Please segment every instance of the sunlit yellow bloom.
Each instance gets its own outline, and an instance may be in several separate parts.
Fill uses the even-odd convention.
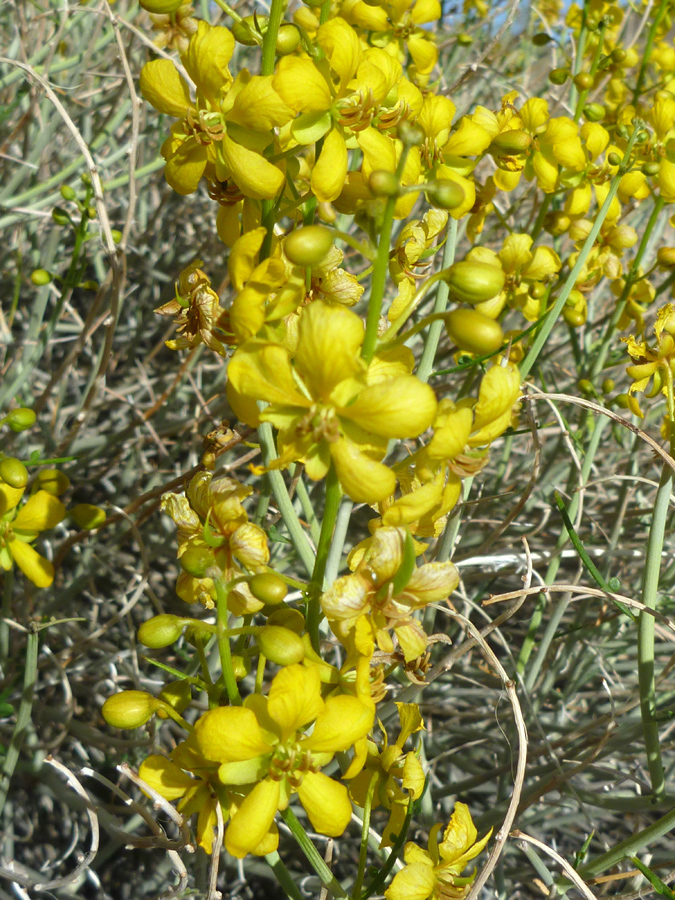
[[[476,841],[477,833],[468,808],[464,803],[456,802],[453,814],[440,842],[438,836],[442,826],[438,824],[431,829],[427,851],[412,842],[407,843],[404,851],[405,867],[396,874],[385,894],[386,900],[458,900],[465,895],[465,888],[475,879],[475,872],[467,877],[461,877],[462,870],[482,851],[492,833],[492,828],[480,841]]]
[[[297,349],[293,358],[289,350],[276,343],[256,339],[246,342],[233,354],[228,371],[228,397],[240,420],[256,426],[262,421],[271,422],[278,430],[279,458],[269,465],[280,469],[296,459],[304,462],[308,476],[315,480],[325,477],[332,461],[345,493],[358,502],[376,502],[394,491],[395,481],[394,473],[379,461],[385,454],[389,438],[418,437],[432,422],[437,407],[433,390],[411,375],[401,375],[373,382],[360,353],[364,330],[361,319],[345,307],[317,301],[304,310],[300,319]],[[256,401],[266,401],[269,405],[260,413]]]
[[[406,530],[402,528],[382,527],[375,531],[353,574],[338,578],[321,599],[322,608],[334,632],[349,649],[367,657],[371,656],[375,646],[384,652],[393,653],[395,646],[390,633],[392,630],[407,662],[424,654],[428,641],[427,635],[413,614],[430,603],[446,599],[458,584],[457,570],[452,563],[429,563],[412,569],[408,580],[401,584],[397,584],[397,576],[404,564],[406,543]]]
[[[165,342],[169,349],[178,350],[196,346],[203,342],[210,349],[222,356],[227,355],[223,340],[227,337],[224,330],[225,320],[225,310],[221,307],[218,296],[212,288],[210,279],[200,268],[203,264],[201,260],[196,260],[181,272],[175,287],[176,295],[174,299],[155,309],[156,313],[166,316],[174,316],[179,337]]]
[[[323,700],[318,669],[292,665],[284,668],[273,679],[268,695],[251,694],[241,707],[220,707],[209,711],[196,722],[194,735],[197,747],[204,758],[218,764],[218,778],[225,786],[253,786],[230,820],[225,837],[225,846],[232,855],[240,858],[255,852],[271,831],[277,811],[286,809],[293,794],[297,793],[314,829],[329,836],[340,836],[351,819],[351,806],[346,787],[321,772],[337,752],[346,751],[369,732],[373,722],[374,710],[354,696],[336,695]]]
[[[37,538],[41,532],[52,528],[63,520],[67,511],[59,499],[47,490],[39,490],[18,509],[18,505],[26,488],[14,488],[0,480],[0,566],[8,572],[15,562],[27,578],[40,588],[51,586],[54,578],[54,569],[52,563],[40,555],[31,545]]]
[[[633,381],[629,389],[630,409],[636,415],[642,418],[643,414],[636,397],[635,393],[643,393],[646,398],[651,399],[663,393],[668,400],[669,413],[672,413],[675,397],[673,389],[673,376],[675,372],[675,307],[669,303],[659,309],[654,329],[656,340],[655,346],[651,346],[644,340],[639,342],[632,336],[622,339],[627,345],[628,352],[633,362],[627,369],[627,373]]]

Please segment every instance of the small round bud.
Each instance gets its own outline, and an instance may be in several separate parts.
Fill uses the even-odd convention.
[[[592,382],[587,379],[581,379],[578,383],[579,390],[586,395],[593,395],[595,392]]]
[[[179,680],[167,684],[160,692],[157,699],[168,705],[173,709],[180,714],[187,708],[191,701],[192,697],[191,693],[190,682],[186,680]],[[160,718],[168,718],[168,713],[159,708],[157,713]]]
[[[131,690],[116,694],[107,699],[102,708],[103,719],[111,726],[122,729],[135,729],[146,723],[157,710],[158,702],[153,696],[143,691]]]
[[[603,394],[609,394],[613,391],[615,387],[615,383],[613,379],[609,378],[603,381],[601,387]]]
[[[398,126],[398,136],[404,145],[411,147],[421,145],[425,139],[425,135],[422,129],[418,126],[405,121]]]
[[[59,207],[55,207],[52,211],[52,217],[55,222],[60,225],[67,225],[72,223],[70,217],[66,211]]]
[[[82,182],[85,186],[91,186],[92,182],[90,174],[87,171],[80,176],[80,178]]]
[[[287,594],[287,587],[283,579],[273,572],[255,574],[249,580],[249,587],[254,597],[269,606],[275,606],[282,603]]]
[[[592,88],[594,83],[594,76],[586,72],[582,72],[573,77],[573,82],[576,88],[580,91],[586,91]]]
[[[544,297],[546,293],[546,288],[544,284],[538,282],[531,285],[528,292],[530,296],[534,299],[540,299]]]
[[[26,466],[18,458],[6,457],[0,461],[0,477],[5,483],[14,488],[23,488],[27,484],[29,476]]]
[[[96,505],[85,503],[80,503],[75,506],[69,511],[72,519],[79,528],[86,530],[92,530],[101,526],[106,521],[106,514],[104,510]]]
[[[40,488],[55,496],[59,496],[65,492],[70,486],[70,480],[65,474],[56,469],[42,469],[37,476],[37,481]]]
[[[44,269],[36,269],[30,274],[30,279],[33,284],[37,286],[43,286],[49,284],[52,280],[52,276],[50,272]]]
[[[629,128],[624,124],[619,124],[616,129],[617,135],[625,140],[629,139],[630,133]]]
[[[112,239],[115,244],[119,244],[122,239],[122,232],[116,229],[111,229],[111,235]]]
[[[305,657],[305,646],[300,636],[288,628],[272,625],[265,625],[257,635],[257,642],[262,654],[272,662],[282,666],[300,663]]]
[[[570,217],[565,213],[561,211],[551,211],[544,216],[544,229],[553,236],[557,237],[567,232],[571,223]]]
[[[283,242],[283,249],[284,253],[291,263],[304,267],[310,267],[318,265],[325,257],[333,244],[333,233],[322,225],[311,225],[294,230]]]
[[[501,267],[471,260],[465,260],[453,264],[445,271],[443,280],[448,284],[453,295],[461,301],[474,305],[492,298],[501,292],[505,283],[505,275]]]
[[[646,130],[641,130],[643,131],[638,132],[636,139],[636,144],[642,144],[648,142],[650,135]]]
[[[89,280],[82,283],[78,286],[84,290],[88,290],[96,292],[100,286],[97,281]]]
[[[628,409],[630,405],[630,399],[628,393],[621,393],[614,398],[614,402],[619,408],[624,409]]]
[[[564,84],[570,76],[570,71],[565,68],[557,68],[550,71],[548,78],[551,83],[559,86]]]
[[[18,433],[26,430],[30,428],[35,424],[36,418],[36,414],[32,409],[24,407],[20,407],[9,412],[7,416],[7,423],[13,432]]]
[[[620,165],[622,161],[622,157],[615,151],[611,151],[607,156],[607,160],[608,164],[612,166],[616,166]]]
[[[400,185],[398,179],[394,173],[383,170],[376,170],[370,174],[368,185],[371,192],[377,197],[397,197],[400,193]]]
[[[548,33],[544,32],[539,32],[532,37],[532,43],[536,46],[544,46],[553,40],[553,39]]]
[[[250,673],[251,667],[251,661],[249,656],[235,654],[231,657],[233,673],[236,681],[240,681]]]
[[[524,131],[520,130],[507,130],[495,136],[490,145],[490,153],[495,151],[508,154],[521,154],[529,148],[532,142],[532,137]]]
[[[74,201],[76,198],[76,194],[72,187],[65,184],[60,187],[60,193],[64,200],[69,201]]]
[[[260,43],[260,40],[267,30],[268,24],[268,17],[262,16],[246,15],[241,22],[232,23],[231,31],[236,41],[241,44],[248,46],[254,46]]]
[[[209,569],[216,565],[215,555],[213,549],[200,540],[189,540],[184,546],[185,548],[179,558],[179,562],[183,570],[190,575],[199,578],[206,577]]]
[[[96,218],[97,214],[97,208],[93,205],[89,205],[86,209],[86,214],[88,218],[92,220]]]
[[[574,309],[565,308],[562,313],[565,321],[572,327],[580,327],[586,322],[586,314],[582,311]]]
[[[279,626],[289,629],[299,635],[302,634],[305,627],[305,617],[299,610],[288,607],[283,607],[276,610],[267,618],[267,626]]]
[[[300,34],[297,27],[289,22],[281,26],[278,33],[276,44],[276,53],[281,56],[287,55],[295,51],[300,42]]]
[[[461,46],[470,46],[474,43],[474,39],[469,33],[463,32],[458,34],[456,38],[457,43]]]
[[[661,89],[655,93],[654,98],[656,100],[663,101],[661,102],[671,101],[675,99],[675,95],[670,91],[666,89]]]
[[[473,309],[458,309],[445,314],[444,319],[446,330],[450,338],[461,350],[481,356],[498,351],[504,342],[504,336],[500,323]]]
[[[442,209],[455,209],[465,202],[466,196],[464,189],[458,183],[445,179],[441,179],[433,183],[429,184],[425,191],[429,200],[433,205]]]
[[[606,112],[605,107],[598,103],[592,103],[584,106],[583,112],[586,119],[590,122],[597,122],[605,118]]]
[[[157,649],[169,646],[179,639],[188,620],[170,614],[160,614],[143,623],[138,630],[138,639],[141,644],[152,649]]]
[[[661,247],[657,252],[657,261],[660,268],[671,269],[675,268],[675,247]]]
[[[654,161],[652,162],[648,162],[642,165],[641,172],[645,175],[651,177],[658,175],[661,167],[659,163]]]
[[[175,13],[182,4],[183,0],[140,0],[141,7],[151,14],[160,15]]]
[[[619,65],[624,62],[627,56],[626,51],[621,48],[616,48],[611,52],[610,56],[612,63]]]

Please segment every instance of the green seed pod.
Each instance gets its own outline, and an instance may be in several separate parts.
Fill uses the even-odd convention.
[[[152,649],[157,649],[169,646],[179,639],[185,626],[189,620],[172,615],[160,614],[143,623],[138,630],[138,639],[141,644]]]
[[[213,548],[207,545],[200,540],[195,541],[191,539],[186,543],[184,551],[179,558],[179,562],[183,570],[194,577],[201,578],[206,577],[209,569],[216,565],[216,561]]]
[[[131,690],[116,694],[107,699],[102,708],[103,719],[111,726],[122,729],[135,729],[146,723],[158,709],[158,701],[148,693],[135,690]]]
[[[13,432],[18,433],[26,430],[30,428],[35,424],[36,418],[36,414],[32,409],[24,407],[20,407],[9,412],[7,416],[7,423]]]
[[[603,394],[609,394],[613,391],[615,387],[615,383],[613,379],[609,378],[603,381],[601,387]]]
[[[473,309],[459,309],[447,313],[444,317],[446,330],[450,338],[461,350],[481,356],[496,352],[504,343],[503,330],[498,322]]]
[[[590,122],[598,122],[605,118],[606,112],[605,107],[598,103],[592,103],[584,106],[583,112],[586,119]]]
[[[426,190],[426,194],[429,201],[433,205],[442,209],[454,209],[460,206],[465,201],[466,197],[465,191],[458,183],[445,179],[440,179],[434,183],[429,184]]]
[[[260,43],[260,40],[267,30],[268,24],[268,17],[264,16],[259,16],[249,15],[244,17],[242,22],[236,22],[232,24],[231,31],[236,41],[243,45],[250,46],[254,46]]]
[[[512,130],[502,132],[494,138],[489,148],[490,152],[494,152],[510,154],[519,154],[525,152],[530,146],[532,142],[531,136],[522,130]]]
[[[296,664],[301,662],[305,655],[305,646],[300,636],[288,628],[272,625],[265,625],[257,635],[257,642],[261,653],[274,663],[281,666]]]
[[[37,481],[40,489],[47,491],[55,496],[59,496],[65,492],[70,486],[70,480],[65,474],[56,469],[44,469],[39,472],[37,476]]]
[[[285,23],[280,27],[277,38],[276,45],[276,51],[279,56],[288,55],[296,50],[300,42],[300,34],[297,27],[290,23]]]
[[[465,260],[453,264],[443,274],[443,280],[448,284],[453,295],[460,301],[474,305],[492,298],[501,292],[505,283],[505,274],[501,268],[485,263],[469,260]]]
[[[155,15],[170,14],[176,12],[185,0],[140,0],[141,7],[150,13]]]
[[[249,587],[254,597],[269,606],[275,606],[282,603],[287,594],[287,585],[279,576],[271,572],[259,573],[253,576],[249,580]]]
[[[14,488],[23,488],[27,484],[29,476],[26,466],[18,458],[6,457],[0,461],[0,477],[5,483]]]
[[[167,684],[161,691],[158,696],[158,700],[168,705],[178,713],[181,714],[188,706],[192,699],[190,682],[186,680],[179,680]],[[160,718],[168,718],[168,713],[159,708],[157,713]]]
[[[377,197],[397,197],[400,193],[400,186],[399,181],[394,173],[383,170],[376,170],[370,174],[368,185],[371,192]]]
[[[550,71],[548,78],[551,83],[559,86],[565,83],[570,76],[570,71],[566,68],[557,68]]]
[[[86,530],[92,530],[101,526],[106,521],[106,514],[104,510],[96,505],[86,503],[82,503],[76,505],[69,511],[72,519],[79,528]]]
[[[30,279],[35,286],[43,286],[49,284],[52,280],[53,277],[50,272],[44,269],[36,269],[30,274]]]
[[[76,198],[76,194],[72,187],[65,184],[60,187],[60,193],[64,200],[69,201],[74,201]]]
[[[594,76],[587,72],[583,72],[578,74],[573,78],[573,82],[576,88],[580,91],[586,91],[592,88],[594,83]]]
[[[325,257],[333,244],[333,233],[322,225],[311,225],[294,230],[283,242],[283,251],[291,263],[304,267],[310,267],[318,265]]]
[[[280,626],[284,628],[289,629],[299,635],[304,631],[305,625],[305,618],[301,611],[285,606],[276,610],[267,618],[267,626]]]

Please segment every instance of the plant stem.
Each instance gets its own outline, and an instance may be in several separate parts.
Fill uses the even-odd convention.
[[[356,879],[352,891],[352,900],[359,900],[362,887],[367,859],[369,834],[372,804],[373,796],[378,777],[378,772],[374,771],[372,775],[369,784],[364,803],[362,823],[362,833],[361,838],[358,869]]]
[[[38,646],[38,630],[34,628],[28,632],[27,639],[23,687],[20,706],[11,740],[7,748],[0,776],[0,814],[2,814],[8,793],[11,779],[19,757],[31,715],[37,672]]]
[[[438,345],[443,329],[443,321],[434,321],[430,326],[425,345],[416,374],[420,380],[426,382],[431,374]],[[454,263],[457,239],[458,221],[450,216],[448,223],[442,263],[442,269],[446,269]],[[432,314],[442,313],[446,309],[449,295],[449,286],[447,282],[442,281],[438,288]]]
[[[347,894],[328,867],[290,807],[280,813],[282,817],[288,826],[303,853],[323,884],[336,900],[347,900]]]
[[[230,703],[234,705],[241,705],[241,698],[233,671],[229,636],[227,632],[228,606],[228,595],[229,591],[220,578],[214,578],[217,597],[217,627],[218,643],[222,674],[223,679]]]
[[[319,627],[321,616],[321,609],[320,598],[323,587],[324,576],[342,493],[337,475],[332,463],[326,476],[324,511],[315,561],[309,588],[309,596],[307,612],[307,627],[315,651],[319,653]]]
[[[640,68],[633,95],[632,101],[633,105],[637,104],[641,93],[647,67],[649,63],[657,31],[667,11],[669,4],[668,0],[661,0],[659,8],[653,20],[650,28],[642,55]]]
[[[306,900],[281,859],[277,851],[266,855],[265,859],[272,869],[280,885],[291,900]]]
[[[272,75],[274,71],[276,52],[276,44],[280,25],[283,17],[284,7],[283,0],[271,0],[267,29],[263,37],[262,50],[261,75],[265,76]]]

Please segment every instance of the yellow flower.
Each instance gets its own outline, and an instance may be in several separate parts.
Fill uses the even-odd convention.
[[[633,362],[627,369],[627,373],[633,380],[629,390],[629,407],[634,414],[642,418],[643,413],[634,394],[639,393],[650,399],[662,394],[668,398],[669,413],[672,413],[675,400],[673,388],[673,376],[675,372],[675,307],[669,303],[658,311],[655,326],[656,346],[650,347],[646,341],[638,341],[632,336],[621,340],[627,344],[628,352]]]
[[[175,287],[176,298],[155,309],[156,314],[167,316],[174,316],[179,338],[164,342],[169,349],[178,350],[196,346],[203,342],[210,349],[222,356],[226,356],[226,349],[221,339],[217,335],[219,331],[224,339],[225,310],[220,306],[218,295],[212,290],[210,278],[199,268],[203,265],[202,260],[196,260],[181,272]]]
[[[8,572],[15,562],[27,578],[40,588],[51,586],[54,578],[54,569],[52,563],[40,555],[31,545],[42,531],[52,528],[64,519],[67,510],[58,498],[46,490],[38,490],[21,508],[17,509],[25,488],[15,488],[0,481],[0,566]]]
[[[169,59],[152,60],[143,67],[140,80],[141,93],[158,111],[182,120],[172,127],[172,134],[163,145],[162,154],[166,160],[165,177],[172,188],[182,195],[195,192],[202,176],[207,173],[211,181],[226,182],[231,178],[245,196],[255,199],[274,198],[284,185],[284,173],[262,155],[274,140],[272,129],[290,120],[292,113],[272,88],[271,77],[253,76],[243,69],[233,84],[228,66],[234,47],[234,39],[228,29],[201,21],[181,60],[196,87],[195,101],[191,100],[188,85]]]
[[[380,722],[383,734],[382,745],[378,746],[374,741],[368,741],[368,754],[363,770],[350,781],[349,792],[351,799],[360,807],[364,806],[368,792],[372,790],[372,809],[381,806],[390,811],[389,820],[384,828],[380,847],[390,846],[402,827],[410,801],[420,798],[424,790],[425,778],[423,769],[416,752],[403,753],[403,746],[412,734],[424,728],[418,705],[396,702],[401,724],[400,732],[394,744],[389,745],[387,734]]]
[[[393,492],[395,481],[394,473],[379,461],[385,455],[389,438],[415,438],[429,427],[437,410],[433,390],[412,375],[401,374],[375,381],[376,366],[368,368],[360,356],[364,330],[361,319],[345,307],[316,301],[304,310],[299,322],[298,343],[295,355],[279,344],[258,339],[249,340],[235,352],[228,367],[228,398],[239,419],[256,427],[260,421],[268,421],[278,429],[279,458],[269,463],[272,468],[282,468],[297,460],[304,462],[309,477],[317,481],[326,475],[332,461],[344,491],[357,502],[374,503]],[[256,401],[266,401],[269,405],[260,413]]]
[[[396,649],[390,631],[394,633],[407,663],[425,653],[428,641],[427,635],[413,614],[430,603],[445,599],[457,587],[459,576],[453,563],[428,563],[405,572],[407,562],[406,533],[405,528],[383,527],[376,529],[353,573],[337,579],[321,599],[322,609],[334,632],[350,651],[368,657],[372,656],[375,645],[384,652],[391,653]],[[403,573],[409,576],[400,580]]]
[[[465,888],[475,879],[475,870],[471,876],[461,878],[461,873],[468,863],[482,851],[492,833],[492,828],[480,841],[476,841],[477,833],[467,806],[457,801],[451,820],[443,833],[443,840],[438,843],[438,834],[442,827],[439,823],[431,829],[427,851],[412,842],[407,843],[404,851],[405,867],[396,874],[385,894],[386,900],[458,900],[465,895]]]
[[[231,819],[225,837],[225,847],[234,857],[242,858],[249,853],[255,853],[272,828],[277,811],[287,809],[293,793],[297,793],[314,829],[329,836],[340,836],[351,819],[351,806],[346,787],[321,772],[337,752],[346,751],[369,732],[374,718],[374,708],[353,696],[338,695],[322,700],[320,675],[317,668],[292,665],[282,669],[274,678],[267,696],[253,694],[246,699],[242,707],[220,707],[209,711],[196,722],[194,736],[199,752],[204,758],[219,764],[218,777],[224,786],[253,786]]]

